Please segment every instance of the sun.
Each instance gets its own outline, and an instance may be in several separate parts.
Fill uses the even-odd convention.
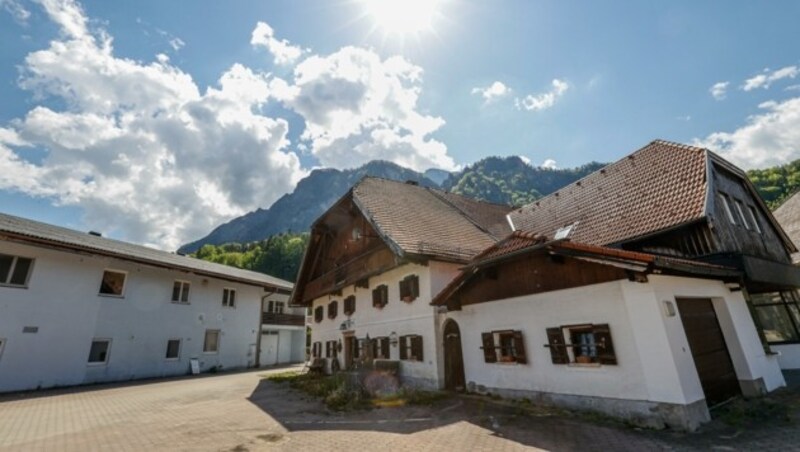
[[[366,15],[370,17],[376,28],[380,28],[386,35],[417,35],[424,32],[435,31],[436,20],[441,14],[440,10],[444,0],[361,0],[366,10]]]

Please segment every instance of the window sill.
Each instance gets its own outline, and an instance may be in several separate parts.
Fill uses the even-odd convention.
[[[171,304],[182,305],[189,305],[192,303],[188,302],[172,301],[171,300]]]
[[[202,354],[205,355],[218,355],[219,353],[219,351],[203,351]]]
[[[26,285],[22,285],[6,284],[0,283],[0,288],[4,288],[23,289],[28,289],[28,286]]]
[[[107,366],[108,362],[107,361],[105,362],[93,362],[87,363],[87,367],[102,367]]]
[[[126,297],[123,295],[105,294],[99,293],[97,297],[108,298],[124,299]]]
[[[602,367],[602,364],[598,363],[570,363],[566,365],[571,368],[598,368]]]

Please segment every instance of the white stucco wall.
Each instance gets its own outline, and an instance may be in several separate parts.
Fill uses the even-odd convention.
[[[318,306],[325,307],[325,315],[321,323],[311,323],[312,335],[312,342],[322,342],[324,355],[324,343],[330,340],[344,340],[340,325],[349,319],[343,313],[344,308],[343,299],[354,294],[356,298],[356,311],[350,318],[352,333],[359,339],[366,338],[387,337],[395,333],[398,337],[406,335],[422,335],[424,362],[401,361],[401,374],[410,383],[416,383],[431,387],[440,387],[439,342],[436,325],[436,308],[430,306],[433,294],[438,293],[454,276],[459,266],[431,261],[427,266],[412,264],[404,265],[369,279],[369,288],[358,288],[350,286],[343,289],[341,296],[324,296],[313,301],[312,310]],[[420,296],[412,302],[403,302],[399,296],[399,281],[411,274],[419,275]],[[388,304],[380,310],[372,306],[372,290],[382,284],[388,285]],[[327,305],[332,300],[338,300],[338,316],[334,319],[327,319]],[[390,346],[390,359],[399,360],[399,346]],[[344,366],[344,352],[339,354],[340,363]]]
[[[462,311],[449,312],[446,317],[454,319],[460,326],[466,380],[486,387],[538,392],[687,405],[705,398],[677,308],[675,317],[668,317],[662,306],[663,300],[675,301],[675,297],[701,297],[712,298],[739,380],[763,379],[768,391],[784,385],[776,358],[765,356],[741,293],[729,291],[720,281],[650,275],[650,283],[619,281],[465,306]],[[552,364],[547,342],[546,328],[585,323],[609,325],[618,361],[617,365],[584,366]],[[480,333],[507,329],[523,331],[529,364],[484,363]]]
[[[770,347],[773,352],[777,353],[777,358],[782,369],[800,369],[800,344],[786,344],[784,345],[771,345]]]
[[[0,358],[0,391],[7,391],[184,374],[189,373],[189,359],[198,358],[203,372],[217,366],[227,369],[248,367],[255,364],[255,345],[260,326],[260,303],[265,291],[261,288],[142,265],[114,259],[59,251],[0,241],[0,253],[34,258],[35,262],[27,288],[0,287],[0,338],[6,338],[5,350]],[[128,272],[122,298],[98,295],[102,274],[107,269]],[[87,365],[92,338],[111,338],[108,363],[103,365]],[[178,304],[170,302],[173,284],[176,279],[191,281],[190,304]],[[219,329],[221,333],[218,354],[202,353],[206,329]],[[176,361],[164,359],[168,339],[181,339],[180,356]],[[222,292],[225,287],[237,289],[236,308],[222,307]],[[37,333],[22,333],[24,326],[38,327]]]

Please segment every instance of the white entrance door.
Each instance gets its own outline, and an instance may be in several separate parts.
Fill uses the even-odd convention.
[[[267,366],[276,365],[278,362],[278,331],[266,331],[262,333],[261,344],[261,352],[259,361],[261,366]]]

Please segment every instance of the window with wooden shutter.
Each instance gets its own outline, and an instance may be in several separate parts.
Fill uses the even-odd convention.
[[[399,348],[400,360],[407,360],[408,358],[408,346],[407,344],[408,336],[401,336],[399,342]]]
[[[322,306],[318,306],[314,311],[314,320],[317,324],[318,323],[322,322],[324,315],[324,307]]]
[[[355,339],[354,337],[353,344],[353,358],[359,358],[359,357],[361,353],[361,349],[362,341],[359,339]]]
[[[512,335],[513,339],[514,353],[515,362],[522,364],[527,364],[527,359],[523,336],[521,331],[513,331]]]
[[[601,324],[599,325],[593,325],[594,338],[597,345],[597,360],[602,364],[617,365],[617,360],[610,332],[609,324]]]
[[[348,316],[352,315],[355,311],[355,305],[356,299],[354,295],[352,295],[345,298],[344,303],[344,314]]]
[[[387,336],[379,339],[379,356],[383,359],[390,359],[390,340]]]
[[[338,313],[338,303],[337,301],[333,301],[328,304],[328,318],[330,319],[334,319],[337,317]]]
[[[417,361],[424,361],[423,346],[423,340],[422,336],[411,336],[411,355],[410,359]]]
[[[400,295],[400,299],[406,302],[410,302],[418,298],[419,294],[419,277],[416,275],[409,275],[399,282]]]
[[[564,335],[561,328],[557,326],[557,328],[547,328],[548,345],[551,356],[551,360],[553,364],[568,364],[570,362],[566,344],[564,339]]]
[[[388,286],[384,285],[380,285],[374,289],[372,293],[373,297],[373,306],[377,308],[383,308],[388,302]]]
[[[495,363],[497,360],[497,356],[494,343],[494,334],[490,332],[486,333],[482,333],[482,347],[484,355],[484,359],[486,363]]]

